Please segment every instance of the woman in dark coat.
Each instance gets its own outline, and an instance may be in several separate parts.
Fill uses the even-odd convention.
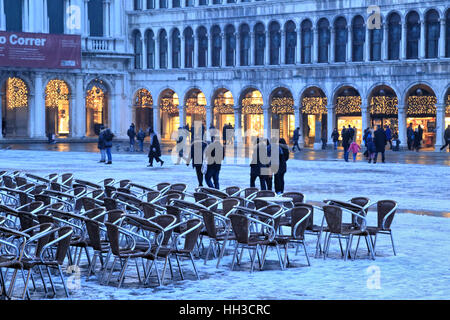
[[[219,176],[222,162],[224,158],[224,146],[220,143],[220,139],[216,136],[212,136],[211,139],[212,142],[205,148],[205,153],[207,160],[207,170],[205,174],[205,180],[207,184],[210,188],[220,189],[219,180]]]
[[[154,132],[152,128],[149,129],[150,141],[150,148],[148,156],[149,158],[149,163],[148,167],[153,167],[153,159],[157,160],[156,161],[161,163],[161,167],[164,163],[164,161],[160,159],[161,153],[161,151],[159,141],[157,136]]]
[[[191,160],[192,162],[192,167],[195,169],[199,185],[199,187],[203,187],[203,180],[204,176],[202,172],[202,167],[204,155],[205,148],[207,147],[207,143],[202,140],[196,140],[192,143],[190,151],[190,156],[187,161],[186,165],[189,166]]]
[[[103,130],[101,134],[103,133],[104,144],[106,151],[106,153],[108,160],[106,163],[107,164],[112,164],[112,154],[111,156],[112,141],[114,137],[114,135],[111,130],[110,128],[105,128],[107,129]]]
[[[100,131],[98,139],[98,149],[100,150],[101,156],[99,163],[105,163],[106,157],[106,152],[104,134],[104,126],[100,126]]]
[[[282,194],[284,191],[284,177],[287,170],[287,162],[289,158],[289,149],[285,141],[282,137],[279,141],[279,166],[278,171],[274,174],[275,192],[278,194]]]

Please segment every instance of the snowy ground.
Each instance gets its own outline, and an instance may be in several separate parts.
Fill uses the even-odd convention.
[[[450,294],[450,237],[450,202],[448,194],[450,187],[450,166],[410,164],[368,164],[364,162],[348,163],[341,161],[311,161],[289,160],[286,181],[286,191],[300,191],[306,194],[308,201],[319,201],[331,198],[345,200],[355,196],[367,196],[373,201],[384,199],[392,199],[397,201],[401,210],[424,214],[399,213],[395,216],[393,227],[398,256],[393,255],[388,236],[381,236],[377,242],[377,259],[373,261],[367,258],[365,245],[361,246],[356,261],[342,261],[337,242],[331,242],[330,256],[327,260],[313,258],[316,237],[310,236],[307,241],[312,267],[305,266],[305,259],[301,252],[296,256],[294,247],[288,251],[292,265],[288,270],[279,271],[275,250],[269,253],[267,270],[249,273],[248,253],[244,254],[244,264],[230,272],[231,254],[226,255],[219,270],[215,268],[215,259],[203,266],[203,260],[196,260],[202,281],[196,280],[189,261],[183,262],[187,280],[181,281],[175,269],[175,281],[168,281],[167,286],[143,288],[138,283],[134,267],[129,267],[123,288],[99,285],[94,276],[89,283],[85,281],[86,268],[82,267],[81,286],[71,292],[71,299],[278,299],[448,299]],[[167,155],[162,158],[167,162],[163,167],[146,168],[147,157],[141,154],[113,154],[113,165],[97,164],[99,154],[83,152],[68,152],[0,150],[0,170],[20,170],[40,174],[72,172],[76,177],[96,182],[107,177],[118,179],[129,178],[136,182],[150,186],[163,181],[188,183],[191,192],[197,184],[194,170],[183,165],[175,166]],[[220,179],[221,187],[236,185],[247,187],[249,183],[249,163],[223,165]],[[374,212],[369,212],[369,224],[376,224]],[[33,298],[44,298],[39,289]],[[63,292],[58,292],[58,297],[64,298]]]

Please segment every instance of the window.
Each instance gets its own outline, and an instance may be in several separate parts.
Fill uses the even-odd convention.
[[[307,64],[311,63],[312,59],[312,49],[311,51],[313,39],[312,32],[312,24],[310,20],[306,20],[302,22],[301,27],[301,36],[302,46],[301,51],[302,49],[301,56],[301,63],[303,64]]]
[[[135,57],[134,62],[135,60],[134,65],[135,69],[141,69],[142,67],[142,48],[141,33],[138,31],[134,31],[133,34],[133,41],[134,55]]]
[[[159,51],[160,59],[160,69],[166,69],[167,67],[167,60],[168,46],[167,35],[165,30],[162,30],[160,33],[159,37],[160,53]]]
[[[172,33],[172,68],[180,68],[181,54],[181,44],[180,33],[178,29],[174,29]]]
[[[185,6],[188,7],[193,7],[194,5],[194,0],[185,0]]]
[[[197,32],[198,36],[199,45],[198,60],[198,66],[201,67],[206,67],[207,65],[208,44],[208,40],[206,28],[202,27],[200,27]]]
[[[249,64],[250,49],[251,47],[250,41],[251,41],[249,33],[250,31],[249,26],[246,24],[240,26],[240,65],[243,66],[248,66]]]
[[[64,32],[64,0],[47,0],[47,11],[49,22],[49,33],[58,34],[63,34]]]
[[[324,18],[318,21],[318,34],[319,38],[318,49],[318,62],[320,63],[324,63],[328,62],[329,58],[329,50],[330,36],[329,23],[327,19]]]
[[[199,5],[208,5],[208,0],[199,0]]]
[[[353,19],[352,34],[352,61],[363,61],[364,57],[365,30],[364,21],[364,20],[361,16],[357,16]]]
[[[439,46],[440,27],[439,18],[439,14],[434,10],[429,10],[426,15],[426,58],[438,58]]]
[[[281,40],[280,25],[276,22],[272,22],[269,27],[270,37],[270,65],[279,65],[280,63],[280,54]]]
[[[254,29],[255,37],[255,53],[254,51],[255,59],[255,65],[264,65],[264,61],[265,47],[266,43],[265,42],[265,32],[264,25],[261,23],[256,24],[256,25]]]
[[[133,0],[133,9],[136,10],[142,10],[141,4],[141,0]]]
[[[419,53],[420,28],[419,15],[414,11],[408,14],[406,18],[407,22],[407,52],[406,50],[407,59],[418,59]]]
[[[212,41],[212,66],[217,67],[221,66],[221,61],[222,41],[222,37],[220,33],[221,31],[219,27],[218,26],[214,26],[211,31]]]
[[[193,32],[191,28],[190,27],[185,29],[184,33],[185,43],[185,67],[188,68],[192,68],[194,63],[194,41]]]
[[[348,34],[347,28],[347,24],[345,18],[341,17],[336,20],[334,25],[335,29],[335,61],[338,62],[345,62],[346,60],[346,53]]]
[[[388,60],[400,60],[400,52],[401,30],[401,20],[399,14],[394,13],[389,16],[388,21]]]
[[[234,26],[230,25],[228,25],[225,30],[226,50],[226,66],[234,66],[235,64],[235,59],[236,43],[235,30]]]
[[[172,5],[173,8],[177,8],[181,7],[181,0],[173,0]]]
[[[160,2],[160,8],[166,8],[168,7],[168,3],[166,2],[169,0],[159,0]]]
[[[381,54],[383,38],[383,30],[384,29],[381,28],[377,29],[373,29],[369,30],[370,44],[370,61],[381,61]]]
[[[154,69],[155,67],[155,43],[154,34],[152,30],[148,30],[146,34],[147,63],[147,68],[150,69]]]
[[[155,3],[154,1],[156,0],[146,0],[147,2],[147,9],[155,9]]]
[[[90,36],[97,37],[103,37],[103,0],[90,0],[88,3],[88,15],[90,30]]]
[[[22,13],[23,15],[22,1],[12,0],[4,0],[4,11],[6,19],[6,31],[18,32],[22,32]]]
[[[286,42],[285,63],[288,64],[295,64],[295,57],[297,42],[297,36],[295,23],[292,21],[288,21],[285,26],[285,32]]]
[[[450,57],[450,9],[448,9],[446,15],[446,26],[445,30],[446,30],[445,40],[446,48],[446,52],[445,56],[448,57]]]
[[[211,3],[216,4],[221,4],[222,2],[222,0],[213,0],[213,2]]]

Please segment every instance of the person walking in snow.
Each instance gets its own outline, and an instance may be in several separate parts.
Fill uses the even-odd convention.
[[[129,128],[127,132],[128,138],[129,136],[130,152],[134,152],[135,138],[136,136],[135,125],[132,123]]]
[[[161,163],[161,167],[162,165],[163,167],[164,161],[160,159],[161,155],[160,143],[159,142],[158,138],[153,129],[154,128],[150,128],[149,130],[150,140],[150,148],[148,156],[149,158],[149,163],[148,167],[153,167],[153,160],[155,159],[156,161]]]

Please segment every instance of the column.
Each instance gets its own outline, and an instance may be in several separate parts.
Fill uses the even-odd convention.
[[[322,142],[321,138],[322,134],[322,122],[321,120],[322,114],[316,114],[315,117],[315,135],[314,144],[313,146],[314,150],[322,150]]]
[[[382,49],[382,60],[384,61],[388,60],[388,46],[389,41],[388,30],[388,25],[386,21],[383,25],[383,30]]]
[[[179,110],[179,118],[180,126],[183,127],[186,125],[185,108],[185,106],[180,105],[178,106]]]
[[[303,132],[304,132],[303,113],[300,106],[299,113],[298,121],[299,125],[298,126],[300,129],[299,144],[300,148],[303,148],[305,143],[305,138]]]
[[[318,61],[318,52],[319,44],[318,29],[315,27],[313,27],[313,43],[312,47],[313,55],[313,63],[317,63]]]
[[[270,33],[271,32],[267,31],[265,33],[265,50],[264,65],[269,65],[270,63]]]
[[[88,10],[88,4],[89,0],[84,0],[84,8],[82,13],[83,25],[84,23],[82,34],[83,32],[83,36],[86,37],[88,36],[90,32],[89,27]]]
[[[172,69],[173,65],[173,42],[172,35],[170,34],[168,34],[168,39],[167,37],[168,43],[168,51],[167,56],[168,54],[167,61],[167,67],[168,69]]]
[[[436,136],[435,151],[439,152],[441,147],[444,143],[444,132],[446,128],[445,127],[445,113],[446,105],[445,103],[443,104],[437,104],[436,107]]]
[[[440,28],[439,47],[439,58],[445,58],[445,53],[446,35],[446,19],[442,18],[440,20]]]
[[[159,136],[157,137],[161,138],[161,130],[160,126],[161,120],[160,107],[158,106],[153,106],[153,126],[154,132]]]
[[[401,60],[405,60],[406,58],[406,52],[407,34],[407,26],[405,21],[402,25],[402,33],[400,49],[401,50],[400,54],[400,58]]]
[[[210,33],[206,36],[208,36],[208,46],[207,55],[208,59],[207,64],[208,67],[212,67],[212,63],[213,47],[213,38],[211,33]]]
[[[330,36],[329,58],[329,62],[332,63],[335,61],[335,30],[331,27]]]
[[[264,137],[266,138],[270,138],[271,136],[271,117],[270,106],[266,105],[261,108],[263,108],[264,126]]]
[[[49,32],[49,26],[48,11],[47,0],[43,0],[41,3],[43,8],[39,8],[39,3],[37,3],[37,8],[42,14],[42,20],[40,21],[36,19],[38,17],[35,17],[35,24],[34,28],[35,32],[40,32],[40,30],[43,30],[43,32]],[[34,12],[32,11],[30,10],[30,12]]]
[[[158,35],[158,33],[156,33],[155,36],[155,65],[154,69],[160,69],[160,39]],[[160,0],[156,1],[158,2]]]
[[[206,129],[208,129],[212,126],[214,125],[213,120],[213,108],[210,106],[205,106],[206,114]],[[218,127],[217,129],[219,129]]]
[[[160,0],[154,0],[155,4],[154,2],[155,6],[154,5],[155,9],[160,9]],[[182,0],[181,2],[183,2]]]
[[[406,107],[403,105],[398,105],[398,121],[399,139],[401,142],[401,148],[406,150],[407,146],[407,140],[406,131],[407,127],[406,120]]]
[[[426,55],[425,54],[426,48],[425,50],[426,45],[425,28],[426,22],[427,21],[424,20],[420,21],[420,32],[419,51],[419,59],[424,59]]]
[[[194,68],[198,68],[198,60],[199,44],[199,40],[197,34],[194,34],[194,44],[193,61],[194,59],[193,64]]]
[[[363,132],[367,127],[369,127],[370,118],[370,114],[367,105],[362,104],[361,107],[362,126],[362,128]],[[331,133],[330,134],[331,136]]]
[[[301,54],[302,50],[301,33],[301,29],[299,26],[297,34],[296,56],[296,64],[301,64]]]
[[[226,46],[226,37],[225,33],[221,33],[222,44],[221,53],[221,67],[226,67],[226,51],[227,53]]]
[[[106,37],[110,37],[110,20],[111,22],[110,15],[110,1],[112,0],[104,0],[103,4],[104,16],[104,36]]]
[[[169,0],[168,3],[168,8],[173,8],[173,1],[171,1]],[[145,1],[147,0],[143,0]]]
[[[29,0],[24,0],[23,3],[23,14],[22,12],[23,18],[23,31],[26,32],[31,32],[30,25],[31,27],[34,17],[34,12],[30,16],[29,11]]]
[[[235,145],[239,145],[242,143],[242,139],[241,116],[241,110],[239,106],[234,106],[234,116],[235,124],[234,122],[235,134]]]
[[[235,66],[240,66],[241,64],[241,49],[240,36],[239,32],[236,32],[235,34],[236,40],[236,44],[235,61]]]
[[[186,66],[185,62],[186,58],[185,59],[186,54],[185,45],[186,40],[184,35],[181,35],[181,57],[180,68],[185,68]],[[183,29],[184,31],[184,28]]]
[[[335,127],[335,110],[333,106],[329,105],[327,107],[327,135],[328,135],[327,139],[328,143],[327,142],[328,147],[334,148],[333,147],[333,142],[331,138],[331,134],[333,131]]]
[[[6,17],[4,9],[4,0],[0,0],[0,29],[2,30],[6,30]],[[0,140],[2,136],[0,133]],[[1,128],[1,124],[0,126]],[[0,132],[1,134],[1,130]]]
[[[366,62],[370,61],[370,31],[366,24],[365,26],[365,37],[364,50],[364,54],[363,61],[367,61]]]
[[[346,61],[348,62],[352,61],[352,44],[353,40],[352,27],[350,24],[348,27],[347,45],[347,51],[346,56],[347,54]]]
[[[143,34],[141,31],[142,39],[141,37],[142,47],[142,69],[144,69],[144,70],[148,68],[147,53],[147,44],[145,34],[145,30]]]
[[[281,31],[280,33],[281,37],[281,47],[280,60],[280,64],[282,65],[286,64],[286,33],[285,31]]]
[[[74,117],[72,117],[72,125],[76,126],[72,129],[75,137],[82,137],[86,135],[86,110],[84,93],[83,86],[83,78],[80,74],[76,76],[75,93],[75,105],[71,106],[74,111]]]
[[[251,66],[255,65],[255,36],[254,32],[250,32],[250,56],[249,65]]]
[[[34,132],[31,137],[38,138],[42,138],[46,136],[45,131],[45,106],[44,99],[45,101],[43,86],[43,77],[42,73],[37,72],[35,76],[35,86],[34,109],[33,113],[34,125]]]
[[[126,115],[121,114],[122,102],[122,80],[118,78],[114,80],[114,89],[113,100],[111,106],[111,111],[109,114],[109,125],[113,133],[117,136],[121,136],[122,134],[120,127],[120,119],[126,120]],[[128,120],[125,124],[128,125]]]

